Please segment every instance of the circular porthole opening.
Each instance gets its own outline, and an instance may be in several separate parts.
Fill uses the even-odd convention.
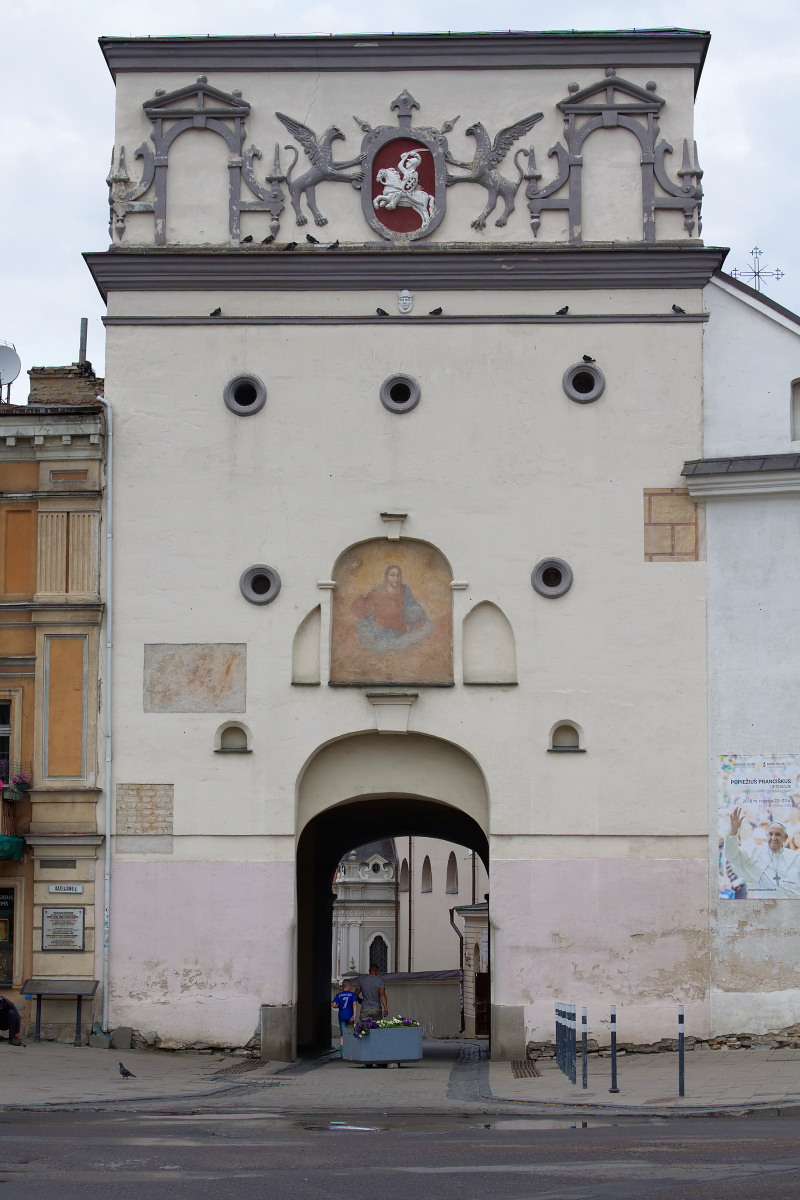
[[[582,362],[569,367],[562,378],[562,384],[565,394],[576,403],[590,403],[598,399],[603,393],[605,386],[605,377],[602,371],[594,364]]]
[[[245,570],[240,578],[240,589],[245,599],[254,604],[262,605],[270,603],[277,597],[281,587],[281,581],[276,569],[263,564],[257,564]]]
[[[229,410],[239,415],[251,415],[263,408],[267,395],[264,383],[257,377],[253,375],[240,375],[229,380],[224,389],[223,396],[224,402]]]
[[[557,558],[548,558],[542,560],[535,566],[531,575],[531,582],[534,589],[538,594],[550,598],[558,597],[565,594],[572,587],[573,577],[572,570],[565,561]]]
[[[404,413],[412,410],[419,403],[421,392],[418,382],[411,376],[404,374],[396,374],[387,378],[381,386],[379,395],[381,402],[387,410],[396,413]]]

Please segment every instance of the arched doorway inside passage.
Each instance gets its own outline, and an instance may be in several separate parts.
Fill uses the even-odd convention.
[[[426,836],[462,845],[476,853],[489,871],[488,826],[488,796],[482,770],[470,755],[452,742],[419,733],[397,736],[369,732],[349,736],[321,748],[306,765],[298,788],[296,873],[297,933],[296,1012],[297,1048],[306,1051],[330,1045],[331,942],[333,902],[332,882],[338,861],[350,847],[388,837]]]

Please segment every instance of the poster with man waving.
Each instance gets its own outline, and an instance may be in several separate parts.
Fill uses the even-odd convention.
[[[800,899],[800,754],[773,755],[723,755],[720,759],[719,818],[719,893],[721,898],[738,899]]]

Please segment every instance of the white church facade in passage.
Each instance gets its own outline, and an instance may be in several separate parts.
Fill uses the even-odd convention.
[[[109,180],[111,248],[85,257],[107,305],[106,396],[114,415],[113,805],[108,999],[111,1025],[148,1026],[175,1043],[245,1044],[261,1019],[264,1056],[282,1058],[329,1038],[333,872],[348,849],[385,838],[440,838],[475,852],[487,870],[492,1055],[522,1058],[527,1040],[550,1037],[556,997],[588,1006],[598,1037],[612,1003],[632,1043],[672,1036],[680,1002],[694,1035],[800,1017],[795,903],[720,895],[717,797],[719,756],[800,752],[799,730],[751,685],[733,710],[706,672],[732,670],[720,576],[738,509],[707,497],[709,396],[715,418],[711,455],[791,453],[791,381],[800,375],[797,326],[720,275],[726,252],[701,241],[702,171],[694,141],[693,102],[709,40],[703,32],[103,39],[117,91],[116,141]],[[783,405],[785,424],[751,445],[746,404],[735,437],[723,432],[738,395],[759,381],[707,372],[736,322],[786,341],[776,388],[757,403]],[[797,462],[776,468],[784,492],[745,501],[796,527]],[[780,672],[780,636],[772,634],[762,667]],[[763,990],[781,994],[765,1018]]]

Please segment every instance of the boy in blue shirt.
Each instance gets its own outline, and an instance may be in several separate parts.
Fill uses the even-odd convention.
[[[351,980],[345,979],[342,985],[342,990],[333,998],[332,1007],[339,1009],[340,1042],[340,1057],[343,1057],[343,1035],[346,1027],[353,1025],[355,1018],[355,1006],[357,998]]]

